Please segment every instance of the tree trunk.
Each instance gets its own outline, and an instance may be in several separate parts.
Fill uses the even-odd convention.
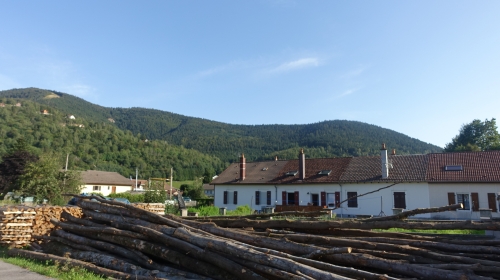
[[[103,275],[108,277],[112,277],[120,279],[151,280],[151,277],[137,276],[130,274],[126,273],[105,268],[99,267],[93,264],[77,260],[75,260],[50,254],[36,252],[19,249],[10,249],[7,254],[12,257],[20,257],[38,260],[41,261],[56,261],[69,266],[72,267],[84,268],[99,275]]]
[[[420,208],[412,210],[402,212],[398,214],[389,216],[379,217],[375,217],[367,219],[364,219],[363,222],[375,222],[395,220],[400,220],[408,218],[410,216],[427,213],[432,213],[448,211],[453,211],[457,209],[462,209],[463,205],[460,203],[451,205],[446,206],[429,208]]]

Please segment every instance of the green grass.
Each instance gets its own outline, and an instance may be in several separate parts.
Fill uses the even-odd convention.
[[[392,228],[387,230],[383,229],[375,229],[372,231],[385,232],[407,233],[417,233],[436,234],[452,234],[473,235],[484,235],[486,231],[482,230],[432,230],[410,229]]]
[[[50,277],[57,279],[66,280],[95,280],[110,279],[101,277],[86,270],[81,268],[73,268],[66,266],[68,265],[47,261],[45,262],[27,259],[19,257],[9,257],[7,254],[8,248],[0,246],[0,260],[12,264],[22,267],[34,272]]]
[[[194,180],[187,180],[185,181],[173,181],[172,184],[173,188],[180,189],[180,186],[184,184],[191,185],[195,184],[196,181]]]

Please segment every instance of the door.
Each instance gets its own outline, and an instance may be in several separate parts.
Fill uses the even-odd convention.
[[[112,186],[112,190],[111,193],[114,194],[116,193],[116,186]]]

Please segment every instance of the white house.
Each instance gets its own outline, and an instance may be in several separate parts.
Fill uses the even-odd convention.
[[[441,213],[416,215],[420,218],[467,219],[479,219],[479,207],[493,209],[493,217],[499,216],[497,198],[500,191],[500,151],[415,155],[396,155],[394,149],[392,154],[388,155],[384,144],[379,156],[318,159],[305,159],[305,154],[301,151],[297,160],[246,163],[243,154],[239,163],[233,163],[212,182],[215,192],[214,205],[232,210],[241,205],[248,205],[255,210],[260,210],[264,207],[279,207],[293,205],[298,207],[317,206],[329,208],[339,207],[333,211],[340,217],[356,217],[362,215],[391,215],[395,212],[419,208],[437,207],[460,202],[465,204],[464,210],[450,211]],[[462,164],[464,169],[451,172],[446,170],[450,166]],[[475,159],[484,157],[489,159],[478,165]],[[486,171],[488,176],[479,178],[476,174]],[[468,203],[473,206],[467,207],[467,201],[476,199],[477,203]],[[463,159],[459,163],[455,158]]]
[[[100,193],[105,196],[114,193],[121,193],[131,191],[133,182],[129,179],[123,176],[116,172],[108,172],[102,171],[89,170],[81,172],[83,184],[81,191],[83,193]]]

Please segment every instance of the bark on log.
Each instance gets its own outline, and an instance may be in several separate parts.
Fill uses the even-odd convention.
[[[20,257],[32,259],[42,261],[57,261],[72,267],[84,268],[90,271],[99,275],[103,275],[109,277],[113,277],[119,279],[128,279],[147,280],[151,280],[151,277],[137,276],[113,270],[100,267],[90,263],[49,254],[30,251],[19,249],[10,249],[7,254],[12,257]]]
[[[219,236],[239,241],[248,244],[260,247],[278,250],[293,254],[305,255],[325,250],[324,248],[315,246],[301,244],[284,240],[278,240],[266,237],[256,237],[252,235],[220,228],[213,224],[209,223],[200,223],[189,221],[185,221],[187,225],[194,227],[206,233],[210,233],[214,236]],[[85,214],[97,219],[108,222],[116,221],[123,225],[130,224],[134,224],[138,223],[142,226],[149,227],[153,227],[157,230],[167,234],[172,234],[167,228],[144,221],[127,218],[109,214],[105,214],[97,212],[90,212],[88,213],[84,211]],[[351,248],[342,247],[337,248],[343,252],[348,252]]]
[[[258,218],[265,219],[272,217],[282,217],[286,216],[301,217],[317,217],[327,215],[331,213],[331,210],[324,210],[322,211],[303,212],[301,211],[288,211],[280,212],[265,214],[256,214],[241,216],[210,216],[204,217],[206,216],[193,217],[187,216],[189,217],[182,217],[182,219],[200,221],[205,222],[209,221],[213,219],[232,219],[234,220],[243,218],[250,219],[254,219]]]
[[[410,263],[419,264],[439,264],[444,263],[430,258],[426,258],[421,256],[401,253],[392,252],[375,250],[364,249],[354,248],[352,253],[357,253],[369,255],[385,259],[402,260],[406,261]]]
[[[475,272],[491,272],[500,273],[500,267],[484,266],[480,264],[422,264],[422,266],[426,267],[430,267],[434,268],[452,270],[471,270]],[[497,274],[497,276],[500,276],[500,275]]]
[[[84,237],[69,233],[62,230],[56,230],[53,234],[59,237],[67,240],[74,244],[78,244],[85,245],[89,247],[97,249],[98,248],[102,251],[106,251],[123,257],[128,259],[132,259],[138,262],[140,265],[147,266],[152,264],[153,260],[141,253],[136,253],[131,251],[126,248],[113,244]]]
[[[448,211],[452,211],[463,208],[463,205],[460,203],[456,204],[446,206],[427,208],[419,208],[407,211],[405,211],[395,215],[380,217],[375,217],[367,219],[363,219],[363,222],[377,222],[381,221],[400,220],[405,219],[411,216],[419,214],[432,213]]]
[[[383,221],[375,223],[356,221],[337,220],[333,221],[328,221],[272,220],[256,220],[243,219],[239,220],[213,220],[211,221],[221,227],[230,228],[235,228],[252,227],[256,229],[264,229],[271,228],[275,229],[302,230],[321,230],[345,228],[352,229],[387,229],[392,228],[415,229],[436,229],[440,230],[457,229],[488,230],[500,230],[500,222],[477,222],[469,221],[447,222],[398,221]]]
[[[322,262],[307,259],[298,257],[274,250],[265,249],[257,247],[252,247],[253,249],[258,250],[266,254],[270,254],[292,259],[293,260],[316,268],[335,273],[340,273],[344,275],[373,280],[383,280],[387,279],[396,280],[387,276],[346,267],[342,267]],[[93,219],[108,222],[114,221],[126,224],[126,223],[139,225],[154,229],[158,231],[169,231],[173,229],[163,225],[159,225],[142,220],[133,218],[129,218],[100,212],[88,211],[88,212],[84,210],[84,214],[92,218]],[[245,241],[249,240],[243,239]]]
[[[401,245],[408,245],[413,247],[422,248],[432,248],[447,252],[473,253],[490,254],[495,254],[500,255],[500,248],[491,246],[471,245],[464,245],[433,241],[415,240],[410,240],[395,238],[389,238],[369,237],[367,238],[356,238],[355,240],[371,242],[380,243],[394,244]]]
[[[146,227],[135,225],[115,222],[111,224],[120,228],[134,231],[142,234],[157,242],[163,243],[165,245],[175,248],[188,254],[192,257],[205,261],[221,268],[227,271],[240,279],[246,279],[250,280],[255,279],[263,279],[263,278],[244,267],[228,259],[217,254],[200,248],[192,244],[176,238],[173,238],[155,230]],[[173,235],[175,229],[171,229],[172,231],[169,235]]]
[[[392,260],[387,260],[363,254],[351,253],[352,254],[332,255],[326,257],[327,260],[337,263],[341,263],[358,267],[369,267],[375,269],[399,274],[411,277],[417,277],[423,279],[431,279],[448,280],[465,279],[476,280],[484,279],[486,278],[474,275],[469,275],[462,272],[431,268],[424,269],[424,266],[410,264]]]
[[[216,279],[234,279],[234,276],[225,271],[205,262],[192,258],[186,254],[180,253],[165,246],[147,241],[123,236],[118,236],[100,233],[82,233],[83,235],[105,241],[114,243],[128,248],[132,248],[179,266],[189,271]]]
[[[353,248],[368,249],[374,250],[396,252],[420,256],[433,259],[444,262],[453,262],[473,264],[478,263],[491,266],[500,266],[499,262],[471,258],[454,255],[449,255],[435,252],[420,248],[413,247],[406,245],[402,246],[398,245],[382,243],[376,243],[364,241],[321,236],[305,235],[300,235],[296,234],[294,235],[272,235],[280,238],[284,238],[298,242],[305,243],[312,243],[335,246],[343,245],[344,246],[349,246]]]
[[[222,241],[209,239],[203,236],[193,234],[182,228],[177,228],[175,231],[174,236],[201,247],[205,247],[250,261],[262,264],[266,264],[283,270],[289,272],[299,271],[315,278],[316,279],[343,279],[344,277],[316,269],[296,262],[291,260],[279,257],[275,257],[263,254],[255,250],[227,241]]]
[[[44,248],[47,252],[53,254],[96,264],[99,266],[118,271],[134,275],[155,278],[171,279],[178,276],[156,270],[151,270],[145,269],[127,262],[127,261],[101,252],[101,253],[92,252],[75,250],[63,244],[56,242],[47,243]]]

